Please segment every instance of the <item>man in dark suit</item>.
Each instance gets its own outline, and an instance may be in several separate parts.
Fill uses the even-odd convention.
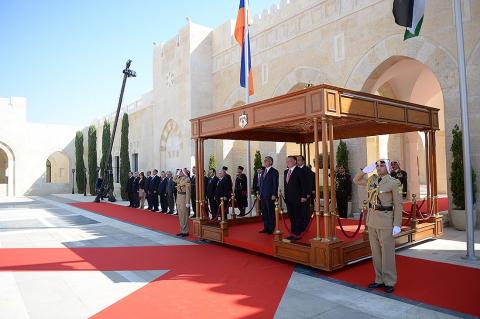
[[[167,194],[166,189],[167,191],[167,180],[166,175],[164,171],[162,171],[160,177],[161,181],[160,179],[158,194],[159,192],[160,202],[161,212],[163,213],[167,213],[168,209]]]
[[[299,240],[301,234],[304,230],[304,207],[307,200],[307,177],[304,169],[297,166],[297,161],[295,156],[289,156],[287,159],[287,169],[284,173],[284,180],[285,200],[287,207],[287,209],[291,224],[291,235],[285,238],[289,240]]]
[[[228,196],[229,200],[232,194],[233,186],[233,182],[231,177],[228,173],[228,167],[224,166],[222,168],[223,172],[224,170],[225,177],[227,180],[227,185],[228,193],[227,198]]]
[[[265,168],[264,167],[258,168],[257,167],[255,174],[254,172],[252,188],[252,192],[256,197],[257,192],[259,192],[260,188],[260,178]]]
[[[133,206],[134,208],[138,208],[139,206],[139,192],[138,194],[139,188],[139,184],[140,178],[138,172],[135,172],[134,175],[133,186],[132,188],[134,201],[133,199]]]
[[[133,182],[135,178],[134,177],[132,172],[130,172],[128,173],[129,177],[126,184],[125,190],[127,194],[127,197],[129,201],[129,207],[134,207],[133,205],[134,201],[133,190]]]
[[[148,206],[147,210],[152,210],[152,202],[150,186],[152,178],[151,173],[151,171],[147,171],[147,176],[145,180],[145,192]]]
[[[235,182],[235,186],[234,191],[235,195],[235,199],[240,212],[239,216],[241,217],[245,216],[245,210],[248,205],[247,190],[248,184],[247,177],[243,172],[244,168],[242,166],[238,166],[237,170],[237,174]]]
[[[191,193],[191,205],[193,212],[193,218],[195,218],[196,214],[196,166],[193,166],[192,171],[192,175],[190,178],[190,182],[191,190],[190,195]]]
[[[277,170],[273,167],[273,158],[269,156],[265,156],[264,163],[265,169],[260,179],[260,190],[261,206],[262,216],[264,224],[264,228],[259,233],[265,233],[272,234],[275,228],[275,202],[277,198],[278,194],[279,174]]]
[[[297,155],[296,158],[297,162],[297,166],[303,173],[305,177],[304,179],[305,187],[305,193],[307,200],[301,203],[301,207],[302,215],[298,218],[301,218],[301,222],[299,223],[300,227],[300,232],[303,232],[307,227],[310,221],[311,217],[310,204],[313,203],[313,195],[312,191],[314,186],[314,174],[310,168],[306,164],[305,157],[302,155]]]
[[[217,184],[219,180],[217,176],[216,175],[216,170],[212,168],[209,172],[208,177],[209,175],[208,180],[205,185],[206,191],[206,197],[208,200],[209,205],[211,214],[212,214],[212,219],[216,219],[218,215],[218,211],[219,203],[215,200],[216,190]]]
[[[229,186],[230,186],[228,178],[226,177],[226,173],[223,169],[219,171],[218,176],[218,180],[217,185],[215,189],[215,196],[214,198],[218,206],[219,205],[220,205],[222,199],[225,198],[225,219],[227,219],[228,211],[228,209],[227,204],[229,199],[228,197],[230,189]],[[220,211],[219,214],[221,213]]]
[[[158,171],[157,169],[153,169],[153,174],[152,179],[150,185],[151,193],[151,197],[152,201],[153,211],[158,212],[159,210],[159,202],[158,191],[160,182],[160,178],[158,175]]]
[[[174,207],[175,199],[174,195],[175,189],[175,184],[173,180],[172,173],[171,171],[167,171],[166,194],[167,201],[168,207],[168,214],[174,214]]]

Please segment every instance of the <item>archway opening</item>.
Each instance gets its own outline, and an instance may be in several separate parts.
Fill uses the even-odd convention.
[[[9,195],[8,194],[8,157],[5,151],[1,149],[0,150],[0,197]]]
[[[436,134],[437,148],[438,193],[444,195],[447,191],[445,139],[444,99],[440,84],[433,72],[424,64],[412,58],[401,56],[393,56],[383,62],[373,71],[365,82],[362,90],[374,94],[424,105],[435,107],[439,109],[439,123],[440,129]],[[400,161],[402,168],[408,175],[408,192],[409,198],[412,193],[426,195],[425,140],[423,134],[414,133],[394,134],[367,138],[367,159],[371,161],[377,158],[387,158]]]
[[[69,167],[69,159],[67,155],[63,152],[57,151],[52,154],[47,158],[46,165],[46,171],[45,175],[47,183],[53,183],[64,184],[69,183],[70,170]]]
[[[173,171],[180,166],[181,160],[181,154],[183,147],[183,142],[180,128],[176,121],[170,119],[165,125],[161,136],[160,145],[160,164],[163,170],[169,170]]]

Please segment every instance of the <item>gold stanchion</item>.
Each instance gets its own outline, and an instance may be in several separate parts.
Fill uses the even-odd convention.
[[[231,198],[231,204],[232,210],[231,212],[232,216],[232,220],[236,220],[236,216],[237,217],[235,213],[235,197],[234,193],[232,193]]]
[[[366,223],[368,211],[368,204],[367,200],[364,200],[363,203],[362,210],[363,214],[363,218],[365,222],[365,229],[363,234],[363,238],[364,240],[368,240],[369,238],[368,231],[368,227]]]
[[[223,197],[222,196],[220,205],[221,213],[221,217],[220,228],[223,229],[227,228],[227,224],[225,220],[225,197]]]
[[[255,208],[256,210],[256,215],[259,216],[261,215],[261,207],[260,198],[260,194],[257,190],[256,197],[256,204],[255,202],[256,208]]]
[[[416,228],[418,224],[417,215],[416,197],[416,196],[417,195],[413,193],[412,196],[412,206],[411,213],[412,215],[410,223],[411,228],[414,229]]]
[[[281,241],[282,239],[282,232],[280,229],[279,224],[280,220],[281,200],[281,192],[280,192],[278,197],[275,202],[275,220],[276,222],[274,234],[274,240],[277,241]]]

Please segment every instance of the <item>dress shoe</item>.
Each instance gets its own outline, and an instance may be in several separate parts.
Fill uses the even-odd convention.
[[[176,236],[181,237],[183,237],[183,233],[177,233]]]
[[[394,286],[389,286],[385,285],[385,292],[388,293],[392,293],[394,290]]]
[[[181,237],[187,237],[190,235],[187,233],[183,233],[182,232]]]
[[[374,289],[386,287],[385,286],[383,283],[378,283],[374,282],[376,283],[372,283],[368,285],[369,290],[370,289]]]
[[[261,229],[263,230],[259,231],[259,233],[267,233],[269,232],[265,229]]]

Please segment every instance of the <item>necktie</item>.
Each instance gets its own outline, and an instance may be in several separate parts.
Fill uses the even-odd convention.
[[[293,170],[289,169],[287,175],[287,182],[288,184],[291,175],[292,171]]]

